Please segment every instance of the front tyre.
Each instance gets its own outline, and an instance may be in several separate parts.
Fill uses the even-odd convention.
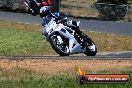
[[[51,35],[50,42],[50,43],[52,47],[56,52],[57,53],[61,56],[69,56],[70,54],[68,45],[64,40],[66,39],[61,39],[63,38],[59,35],[53,35],[52,37]]]

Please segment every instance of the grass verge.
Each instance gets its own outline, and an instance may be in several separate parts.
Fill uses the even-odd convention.
[[[62,4],[60,10],[60,12],[65,13],[63,14],[75,17],[81,17],[87,19],[93,19],[104,20],[107,18],[104,18],[100,17],[100,15],[98,11],[93,7],[93,3],[97,2],[99,0],[68,0],[66,1],[62,0]],[[131,11],[129,14],[128,12],[128,17],[124,17],[124,19],[123,20],[119,19],[122,21],[131,22],[132,20]],[[115,19],[110,19],[113,20]]]
[[[41,36],[41,34],[39,26],[31,25],[26,25],[13,22],[1,21],[0,22],[0,48],[1,46],[0,51],[0,55],[39,55],[52,54],[54,53],[47,41]]]
[[[121,61],[117,60],[104,60],[106,61],[96,60],[91,61],[85,60],[80,60],[82,61],[76,60],[36,60],[22,60],[24,61],[18,60],[7,60],[1,59],[0,62],[0,88],[103,88],[131,88],[132,84],[132,82],[124,84],[90,84],[78,85],[76,82],[76,73],[75,69],[77,65],[82,64],[85,69],[86,69],[88,74],[99,74],[97,73],[104,74],[113,74],[111,73],[118,74],[130,74],[132,77],[132,61],[128,60]],[[49,69],[51,72],[50,73],[46,70]],[[9,67],[5,65],[8,64],[9,66]],[[35,69],[37,69],[36,70],[32,70]],[[38,68],[39,71],[37,71]],[[96,62],[96,67],[95,65]],[[64,66],[64,70],[63,68]],[[44,68],[41,68],[42,67]],[[65,69],[66,68],[68,69]]]
[[[52,49],[50,45],[41,35],[41,27],[40,25],[36,25],[30,24],[32,25],[26,24],[22,24],[14,22],[2,21],[0,21],[0,55],[38,55],[55,54],[54,50]],[[97,46],[99,52],[102,51],[128,51],[132,50],[132,36],[127,36],[111,34],[102,33],[90,32],[84,32],[94,40]]]

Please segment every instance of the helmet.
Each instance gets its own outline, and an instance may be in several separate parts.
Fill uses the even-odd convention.
[[[43,3],[42,1],[42,5],[47,6],[48,6],[48,3],[44,1]]]
[[[42,2],[42,5],[45,6],[50,6],[51,4],[51,0],[46,0]]]

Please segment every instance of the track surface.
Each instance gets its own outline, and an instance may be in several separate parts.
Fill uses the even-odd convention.
[[[88,31],[104,32],[109,33],[119,34],[128,35],[132,36],[132,23],[115,22],[113,21],[106,21],[90,20],[78,19],[72,18],[68,18],[71,19],[78,21],[81,21],[80,28],[85,30]],[[0,12],[0,19],[3,20],[10,20],[20,22],[26,23],[41,24],[42,19],[38,16],[32,16],[28,14],[15,13],[7,12]]]
[[[65,60],[63,59],[68,60],[132,60],[132,58],[126,57],[119,57],[113,56],[115,57],[111,56],[110,57],[104,56],[97,56],[93,57],[83,56],[71,56],[67,57],[53,56],[1,56],[0,59],[4,59],[15,60],[19,60],[32,59],[32,60],[35,59],[41,60],[39,59],[48,60]]]
[[[66,57],[68,56],[64,56],[64,57],[57,55],[51,55],[37,56],[0,56],[0,60],[1,58],[4,59],[10,59],[15,60],[13,59],[17,60],[32,59],[50,59],[61,60],[65,59],[72,60],[95,60],[93,59],[98,60],[131,60],[132,58],[132,52],[127,51],[125,52],[107,52],[99,53],[95,56],[91,56],[90,58],[90,56],[86,56],[83,54],[77,54]]]
[[[104,21],[90,20],[78,19],[72,18],[68,18],[71,19],[76,20],[80,20],[81,22],[80,26],[82,30],[83,29],[87,31],[91,31],[102,32],[111,33],[120,34],[132,36],[132,23],[127,23],[108,21]],[[38,16],[32,16],[28,14],[15,13],[7,12],[0,12],[0,20],[8,20],[20,22],[26,23],[31,24],[29,23],[36,24],[41,24],[42,19]],[[110,53],[103,52],[105,53],[100,53],[95,57],[87,57],[83,55],[70,56],[71,59],[72,58],[80,59],[80,57],[83,59],[91,59],[96,58],[101,59],[99,58],[103,59],[104,58],[113,59],[117,58],[118,59],[122,58],[123,59],[128,59],[132,58],[132,52],[108,52]],[[26,57],[12,56],[11,58],[38,58],[46,59],[48,57],[49,59],[52,58],[50,59],[57,58],[61,58],[59,59],[65,58],[63,57],[56,56],[52,57],[54,56],[40,56]],[[6,58],[10,58],[11,57],[4,57]],[[69,57],[65,57],[66,58],[70,58]]]

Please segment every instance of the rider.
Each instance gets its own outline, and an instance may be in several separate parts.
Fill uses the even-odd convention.
[[[35,15],[40,14],[40,17],[45,17],[49,10],[49,8],[51,4],[51,0],[43,0],[45,1],[41,0],[29,0],[31,1],[29,7],[30,5],[31,11],[31,13],[33,16],[37,16]]]
[[[46,1],[39,0],[35,0],[37,1],[37,5],[40,10],[40,13],[39,11],[41,18],[42,16],[42,18],[47,16],[50,9],[49,9],[51,5],[51,0],[44,0]],[[75,31],[79,36],[80,38],[85,40],[84,36],[82,32],[82,30],[81,32],[75,21],[71,21],[73,22],[70,24],[75,25],[71,28],[74,30],[75,30]],[[85,49],[85,45],[84,41],[80,41],[82,40],[78,41],[81,45],[83,49],[84,47]],[[44,31],[44,30],[45,29],[41,30]],[[32,12],[33,12],[33,11],[32,10]]]

